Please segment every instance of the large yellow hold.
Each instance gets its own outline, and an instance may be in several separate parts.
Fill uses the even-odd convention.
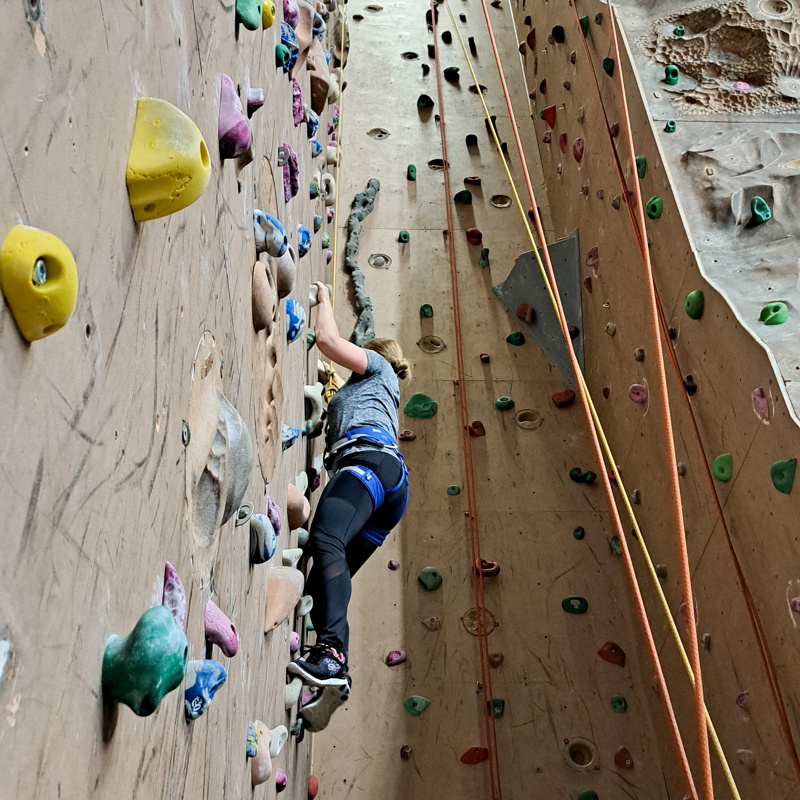
[[[180,110],[168,102],[157,98],[144,97],[139,99],[133,139],[127,167],[126,177],[130,203],[136,221],[140,222],[166,216],[187,207],[200,197],[210,178],[210,160],[205,142],[196,124]]]
[[[78,287],[77,267],[71,251],[59,238],[48,232],[29,226],[15,225],[5,238],[0,255],[0,286],[21,333],[29,341],[41,339],[54,333],[64,326],[73,312],[77,301]]]

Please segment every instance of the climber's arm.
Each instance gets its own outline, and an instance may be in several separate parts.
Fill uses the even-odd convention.
[[[366,372],[368,365],[367,354],[362,348],[342,338],[339,333],[335,320],[327,288],[322,282],[316,282],[319,301],[317,307],[316,329],[315,330],[317,347],[324,356],[341,366],[362,375]]]

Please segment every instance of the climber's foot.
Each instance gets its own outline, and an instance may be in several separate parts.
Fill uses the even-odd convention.
[[[304,657],[291,662],[288,666],[288,671],[301,677],[305,683],[321,688],[328,687],[341,687],[347,685],[346,671],[347,667],[345,656],[333,646],[323,642],[314,644],[304,649]]]
[[[304,727],[311,732],[318,732],[327,727],[334,712],[349,699],[351,687],[351,682],[349,674],[343,686],[328,686],[319,690],[314,699],[300,710],[300,715],[304,721]]]

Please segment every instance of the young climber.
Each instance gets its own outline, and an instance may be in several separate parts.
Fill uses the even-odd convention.
[[[322,354],[337,364],[352,371],[351,377],[332,398],[328,407],[325,465],[330,477],[319,501],[310,530],[310,543],[313,565],[306,587],[313,598],[311,617],[316,633],[316,643],[305,650],[304,657],[289,664],[289,671],[315,687],[344,687],[348,684],[347,659],[349,634],[347,611],[351,593],[351,578],[377,549],[403,516],[408,500],[408,472],[397,447],[399,392],[398,379],[410,378],[410,367],[397,342],[391,339],[374,339],[360,347],[342,338],[337,329],[328,291],[324,284],[317,282],[319,302],[317,308],[316,343]]]

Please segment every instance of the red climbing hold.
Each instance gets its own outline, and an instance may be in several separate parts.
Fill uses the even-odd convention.
[[[481,353],[479,357],[481,362],[484,363],[489,363],[490,361],[490,355],[486,353]]]
[[[526,51],[525,42],[520,42],[518,49],[519,49],[519,53],[524,55]]]
[[[604,643],[598,651],[598,656],[609,663],[610,663],[620,667],[625,667],[626,656],[624,651],[615,643],[611,641]]]
[[[584,279],[583,283],[585,287],[590,294],[593,290],[592,285],[592,280],[591,276],[589,276]]]
[[[575,399],[575,392],[570,389],[568,389],[554,393],[551,398],[554,404],[558,407],[565,407],[570,405]]]
[[[400,755],[401,759],[406,761],[410,759],[412,749],[410,745],[403,745],[400,750]]]
[[[481,437],[486,435],[486,431],[484,426],[482,422],[479,421],[475,421],[470,424],[468,429],[470,434],[477,437]]]
[[[566,152],[567,138],[566,132],[559,135],[559,146],[562,152]]]
[[[489,663],[492,668],[496,668],[500,666],[504,661],[504,657],[502,653],[497,652],[489,653],[488,659]]]
[[[481,178],[478,176],[469,176],[464,178],[464,183],[466,184],[481,185]]]
[[[596,271],[599,264],[599,251],[597,246],[593,246],[595,247],[590,248],[587,254],[586,259],[586,265],[590,267]]]
[[[313,775],[310,775],[308,781],[308,800],[314,800],[318,794],[319,788],[319,783],[317,777]]]
[[[476,573],[479,572],[484,577],[493,577],[499,574],[500,570],[500,565],[495,561],[481,558],[476,563]]]
[[[528,34],[526,38],[527,43],[529,48],[533,51],[535,49],[536,39],[536,33],[534,27]]]
[[[612,138],[616,138],[618,136],[620,128],[619,123],[614,122],[609,128],[609,132]]]
[[[407,429],[399,432],[399,439],[402,441],[410,441],[416,439],[416,434],[412,431]]]
[[[618,768],[627,769],[632,769],[634,765],[631,755],[627,748],[621,746],[616,752],[614,758],[614,763]]]
[[[524,321],[529,324],[532,324],[535,318],[535,310],[528,304],[519,304],[516,310],[516,317]]]
[[[542,117],[551,129],[554,128],[556,115],[556,105],[551,105],[546,107],[542,111]]]
[[[573,144],[573,155],[577,163],[581,163],[583,157],[585,144],[583,138],[577,138]]]
[[[546,94],[546,89],[547,85],[546,83],[546,79],[542,79],[540,82],[539,87],[539,91],[542,95]]]
[[[602,388],[602,393],[604,398],[607,400],[610,394],[610,387],[606,386],[605,386],[603,387]]]
[[[488,748],[479,746],[468,747],[461,756],[461,762],[467,764],[476,764],[488,760],[489,756]]]
[[[466,230],[466,235],[468,243],[476,246],[481,244],[482,240],[482,233],[476,228],[470,228]]]
[[[388,565],[387,565],[389,570],[396,571],[400,568],[400,563],[396,560],[393,559],[389,560]]]

